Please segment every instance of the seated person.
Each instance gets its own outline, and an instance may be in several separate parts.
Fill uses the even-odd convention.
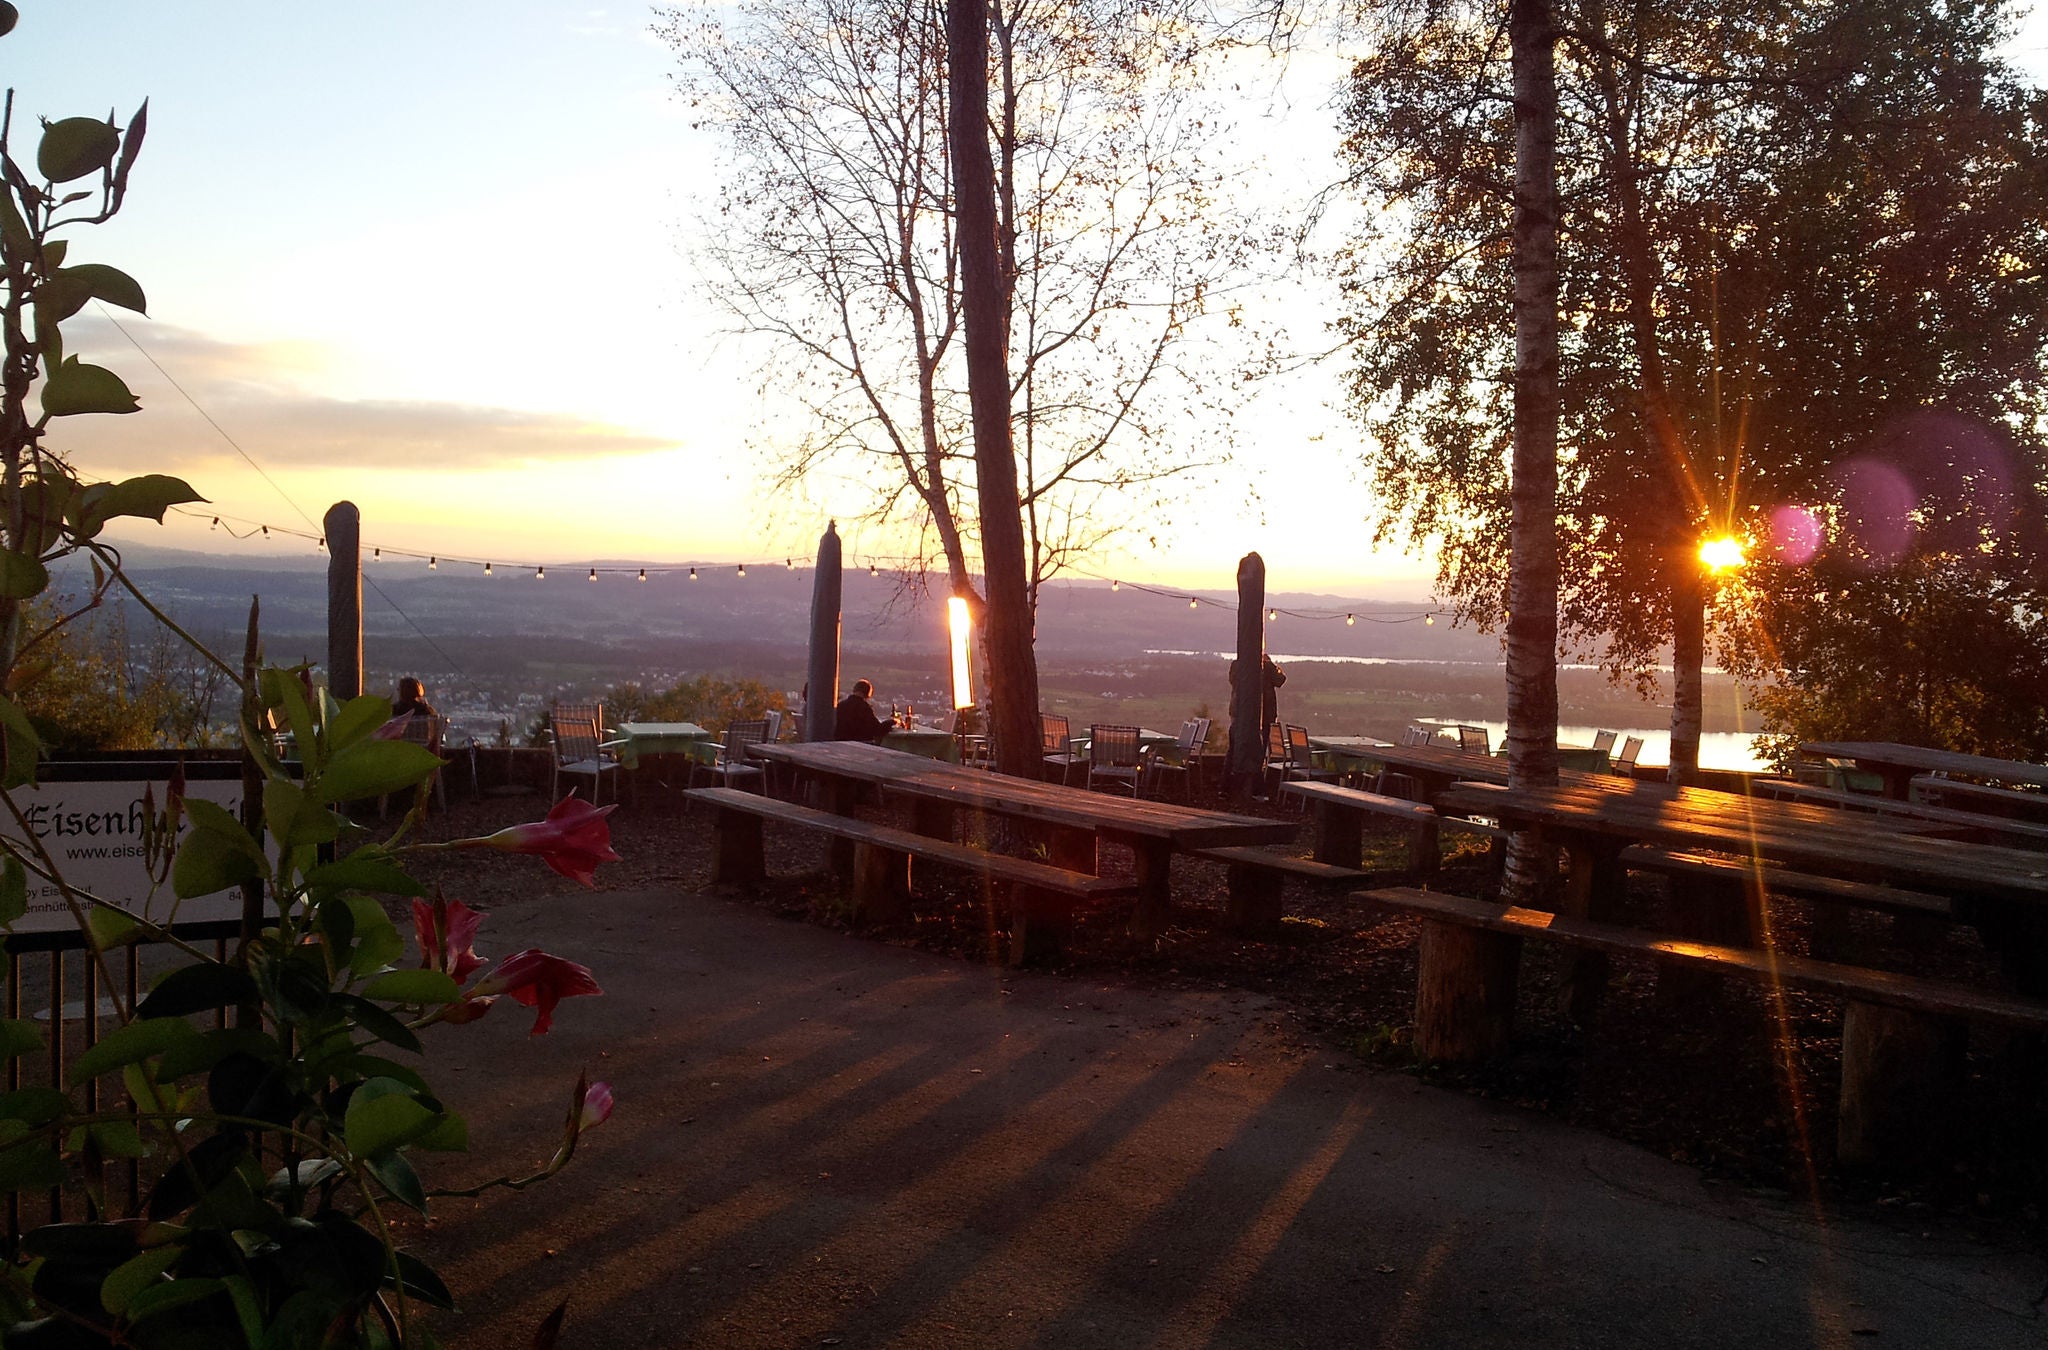
[[[424,698],[423,683],[415,677],[402,677],[398,683],[397,696],[393,705],[393,721],[401,724],[399,736],[425,745],[434,753],[441,754],[439,714]]]
[[[853,685],[851,693],[835,706],[834,740],[879,742],[893,727],[891,722],[877,715],[868,701],[872,694],[872,685],[867,680],[859,680]]]

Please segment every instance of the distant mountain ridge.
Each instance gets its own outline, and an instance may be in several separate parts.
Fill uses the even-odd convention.
[[[552,571],[542,580],[532,570],[497,567],[490,579],[466,562],[431,570],[417,559],[364,560],[365,631],[368,637],[453,639],[530,637],[604,646],[641,646],[653,639],[800,650],[807,639],[813,580],[811,569],[756,565],[742,578],[732,567],[700,568],[697,580],[669,571],[638,582],[633,572]],[[127,569],[151,597],[196,631],[240,631],[252,595],[260,598],[265,633],[306,638],[325,633],[327,560],[319,554],[244,557],[129,545],[122,550]],[[1037,640],[1041,653],[1063,657],[1136,657],[1155,652],[1223,652],[1235,646],[1235,593],[1202,590],[1202,603],[1099,582],[1055,580],[1041,594]],[[1268,625],[1268,646],[1274,653],[1359,659],[1496,662],[1500,651],[1496,638],[1421,620],[1425,603],[1403,605],[1283,591],[1267,597],[1273,607],[1332,612],[1337,618],[1310,620],[1284,614]],[[842,642],[875,651],[930,649],[944,612],[932,598],[907,595],[899,576],[849,568],[843,580]],[[64,578],[59,583],[77,589],[83,573]],[[637,561],[597,565],[637,569]]]

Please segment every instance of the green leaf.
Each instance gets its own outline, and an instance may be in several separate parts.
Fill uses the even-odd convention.
[[[61,239],[47,239],[43,246],[43,264],[46,272],[53,272],[62,267],[65,259],[68,255],[68,241]]]
[[[469,1147],[469,1133],[466,1121],[461,1115],[453,1111],[446,1111],[439,1125],[414,1141],[416,1147],[436,1152],[467,1152]]]
[[[9,926],[26,913],[27,903],[26,872],[18,859],[10,855],[0,860],[0,926]]]
[[[150,1317],[211,1296],[223,1288],[221,1280],[214,1278],[195,1278],[150,1285],[135,1295],[126,1310],[129,1322],[138,1323]]]
[[[155,1077],[158,1082],[167,1082],[209,1070],[230,1054],[243,1053],[268,1062],[275,1062],[279,1057],[279,1046],[272,1036],[255,1028],[225,1028],[202,1033],[196,1038],[171,1047],[157,1063]]]
[[[0,1095],[0,1118],[22,1121],[35,1126],[47,1124],[66,1114],[71,1105],[68,1095],[53,1088],[24,1088]]]
[[[438,1122],[440,1113],[417,1102],[404,1085],[387,1078],[376,1078],[361,1084],[351,1097],[344,1117],[344,1137],[352,1155],[365,1160],[393,1150],[430,1132]]]
[[[318,738],[315,719],[297,672],[275,668],[267,668],[259,674],[259,687],[264,707],[282,708],[286,715],[286,724],[295,739],[298,755],[309,775],[316,771]]]
[[[253,1282],[248,1276],[232,1275],[223,1278],[222,1283],[229,1293],[235,1308],[245,1344],[251,1348],[262,1345],[263,1323],[261,1304]]]
[[[239,966],[211,961],[201,961],[175,969],[159,980],[137,1008],[137,1016],[143,1018],[175,1017],[255,1001],[259,995],[255,981]]]
[[[373,977],[361,992],[364,997],[394,1003],[436,1005],[451,1003],[460,998],[461,988],[452,977],[438,970],[417,969],[388,971]]]
[[[0,732],[5,744],[4,769],[0,769],[0,788],[11,789],[35,782],[37,759],[41,749],[40,739],[18,704],[4,695],[0,695]]]
[[[417,1172],[404,1155],[394,1152],[371,1158],[367,1164],[368,1168],[394,1198],[422,1213],[426,1210],[427,1198]]]
[[[317,785],[318,799],[328,804],[371,797],[410,788],[429,777],[443,762],[423,746],[401,740],[369,740],[356,743],[335,753]]]
[[[137,923],[131,916],[116,909],[95,904],[87,914],[88,935],[98,951],[114,950],[138,939],[140,932]]]
[[[44,1138],[34,1138],[0,1149],[0,1193],[51,1188],[62,1184],[67,1177],[54,1143]],[[0,1138],[19,1138],[20,1122],[0,1121]],[[7,1126],[17,1127],[11,1133]]]
[[[262,862],[251,858],[228,837],[212,831],[196,829],[190,832],[179,848],[173,863],[171,879],[174,894],[181,900],[211,894],[245,882],[261,879],[263,872]],[[188,808],[196,802],[197,798],[187,798]]]
[[[285,778],[270,778],[264,786],[263,797],[266,825],[283,850],[331,842],[339,838],[343,821],[333,813],[310,801],[299,785]]]
[[[123,1316],[136,1296],[151,1286],[160,1282],[164,1274],[185,1252],[181,1246],[170,1245],[145,1251],[114,1269],[101,1284],[100,1293],[101,1306],[109,1314],[116,1317]]]
[[[85,1127],[85,1132],[97,1147],[101,1157],[109,1159],[136,1159],[146,1156],[147,1151],[135,1123],[125,1120],[98,1122]]]
[[[6,257],[10,260],[31,258],[35,246],[34,241],[14,202],[12,193],[0,191],[0,246],[4,246]]]
[[[401,1021],[380,1005],[355,995],[337,994],[332,997],[336,1003],[344,1007],[361,1029],[383,1041],[413,1053],[420,1053],[421,1047],[417,1035]]]
[[[146,301],[143,290],[134,280],[118,269],[104,264],[90,263],[64,269],[58,275],[68,281],[83,287],[89,297],[141,313],[146,313]]]
[[[330,721],[328,727],[328,743],[331,751],[339,751],[364,739],[391,719],[393,714],[390,702],[381,696],[365,695],[348,701]]]
[[[38,171],[50,183],[64,183],[107,168],[120,148],[120,134],[115,126],[93,118],[73,117],[46,125],[37,152]]]
[[[183,1043],[198,1039],[199,1033],[187,1022],[178,1018],[153,1018],[134,1021],[109,1033],[79,1056],[72,1066],[68,1080],[74,1086],[123,1066],[150,1058]]]
[[[368,896],[350,896],[346,901],[354,917],[358,944],[349,961],[350,971],[359,977],[373,974],[401,958],[405,953],[405,940],[378,902]]]
[[[398,1285],[408,1294],[443,1310],[456,1311],[456,1305],[448,1288],[433,1269],[417,1258],[404,1251],[393,1251]]]
[[[62,534],[71,497],[77,486],[64,477],[46,474],[27,481],[22,488],[23,531],[22,552],[40,555],[56,545]]]
[[[374,847],[365,847],[333,863],[323,864],[308,871],[303,878],[309,889],[343,889],[380,892],[404,896],[425,896],[427,890],[387,854]]]
[[[50,580],[49,572],[38,559],[8,550],[0,550],[0,595],[16,599],[27,599],[39,594],[48,587]]]
[[[45,1043],[41,1031],[33,1021],[26,1019],[0,1019],[0,1059],[9,1059],[42,1050]]]
[[[139,402],[118,375],[102,367],[81,363],[76,356],[69,356],[47,377],[42,389],[41,400],[44,413],[52,418],[84,414],[125,414],[139,411]]]
[[[90,291],[84,282],[67,278],[60,272],[35,287],[31,297],[35,306],[39,329],[46,325],[53,329],[78,313],[91,298]]]
[[[162,524],[165,513],[173,506],[206,501],[181,478],[160,474],[148,474],[105,485],[105,492],[96,505],[95,512],[100,522],[116,517],[133,517],[150,519]]]

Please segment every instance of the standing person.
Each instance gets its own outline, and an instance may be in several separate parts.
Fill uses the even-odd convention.
[[[425,735],[399,733],[402,738],[419,741],[435,754],[441,753],[440,719],[437,710],[425,700],[423,683],[415,677],[408,676],[400,679],[397,686],[397,696],[393,705],[393,722],[402,722],[402,726],[410,726],[415,718],[421,719],[427,729]]]
[[[1259,745],[1262,756],[1271,742],[1270,731],[1277,719],[1277,690],[1287,680],[1284,671],[1274,663],[1269,654],[1262,654],[1260,676],[1261,704]],[[1232,661],[1229,672],[1229,680],[1233,695],[1231,706],[1235,707],[1235,694],[1239,681],[1239,662]]]
[[[864,679],[855,682],[850,694],[835,706],[834,740],[878,742],[893,728],[891,723],[877,715],[868,701],[872,694],[872,685]]]

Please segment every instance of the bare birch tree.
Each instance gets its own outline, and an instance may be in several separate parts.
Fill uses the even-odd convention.
[[[943,6],[928,0],[746,0],[719,18],[669,9],[658,31],[677,53],[692,106],[723,137],[730,168],[699,259],[736,330],[761,344],[764,394],[792,401],[802,422],[768,449],[780,488],[850,477],[874,494],[869,519],[915,530],[955,591],[973,597],[981,543],[974,511],[976,480],[960,327],[961,276],[948,147]],[[1197,358],[1196,327],[1227,314],[1227,294],[1256,256],[1254,230],[1228,203],[1205,151],[1221,127],[1195,94],[1193,31],[1142,0],[1000,0],[989,7],[990,126],[1018,491],[1032,588],[1137,520],[1163,527],[1172,509],[1166,482],[1228,454],[1227,378]]]

